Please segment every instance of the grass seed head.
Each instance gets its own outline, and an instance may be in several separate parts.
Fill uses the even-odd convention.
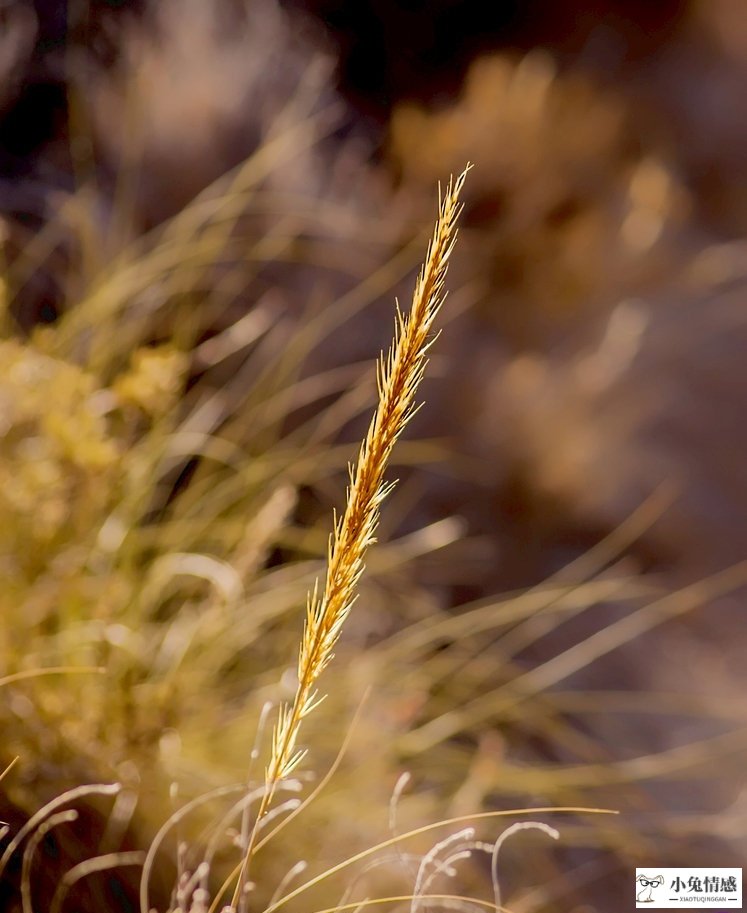
[[[281,707],[273,739],[271,758],[266,773],[267,805],[277,782],[290,774],[305,755],[295,747],[301,722],[322,700],[316,689],[316,682],[332,658],[335,645],[355,600],[358,583],[364,570],[367,549],[375,540],[381,505],[394,486],[383,479],[391,453],[398,438],[417,410],[416,394],[427,364],[427,354],[434,340],[433,324],[445,297],[445,279],[457,232],[456,225],[461,208],[459,196],[469,169],[469,165],[456,180],[451,180],[444,195],[439,194],[439,212],[425,260],[416,282],[410,312],[404,315],[397,304],[394,339],[386,356],[382,355],[377,367],[379,399],[356,463],[350,470],[351,479],[344,514],[335,520],[329,548],[328,565],[323,592],[315,586],[308,600],[305,626],[299,654],[297,691],[293,703]]]

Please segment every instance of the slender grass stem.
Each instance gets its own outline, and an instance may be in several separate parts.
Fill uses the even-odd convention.
[[[393,342],[388,354],[379,360],[377,374],[379,400],[355,465],[350,467],[350,482],[344,514],[335,520],[329,546],[326,580],[321,592],[316,584],[307,601],[306,620],[299,653],[297,690],[293,702],[281,706],[273,737],[271,757],[265,773],[265,789],[244,856],[230,909],[236,910],[247,878],[249,865],[255,848],[258,826],[272,804],[278,783],[290,775],[302,760],[306,751],[297,747],[302,721],[324,700],[317,690],[317,681],[333,657],[335,645],[356,598],[357,585],[364,571],[367,549],[374,543],[382,503],[394,486],[385,481],[385,472],[396,440],[417,411],[416,394],[427,364],[428,352],[434,340],[433,325],[445,297],[445,279],[457,232],[456,225],[461,208],[459,197],[470,166],[454,182],[452,178],[439,202],[439,212],[426,257],[415,286],[411,309],[404,315],[397,304]]]

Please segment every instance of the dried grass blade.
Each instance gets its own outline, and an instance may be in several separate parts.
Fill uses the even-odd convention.
[[[456,225],[461,209],[459,198],[470,165],[458,178],[450,181],[443,196],[439,193],[439,212],[424,264],[416,282],[410,312],[405,316],[397,303],[393,343],[386,356],[382,356],[377,367],[379,400],[355,465],[350,467],[350,479],[345,510],[341,517],[335,517],[333,533],[330,539],[327,575],[322,593],[316,585],[308,598],[305,626],[299,652],[297,688],[293,703],[281,706],[273,737],[271,757],[266,771],[264,796],[256,820],[257,824],[268,811],[278,783],[290,775],[304,757],[305,751],[296,747],[301,723],[322,701],[316,687],[317,681],[333,657],[335,645],[356,597],[357,585],[364,570],[367,549],[375,540],[381,504],[394,486],[383,479],[395,442],[418,409],[415,397],[428,361],[428,351],[434,341],[433,324],[445,298],[445,282],[449,260],[457,235]],[[232,909],[236,909],[245,882],[249,861],[255,847],[256,823],[233,896]]]

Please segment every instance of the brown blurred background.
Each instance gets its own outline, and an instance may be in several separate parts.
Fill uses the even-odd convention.
[[[644,575],[666,591],[689,586],[694,610],[584,665],[563,679],[570,690],[674,695],[704,710],[705,717],[597,714],[576,725],[600,745],[599,762],[626,763],[711,737],[727,741],[694,757],[702,772],[668,782],[642,780],[633,819],[662,866],[744,859],[744,743],[731,737],[744,725],[745,574],[731,568],[747,557],[747,423],[747,11],[742,0],[539,2],[332,0],[181,2],[74,2],[5,0],[0,9],[0,204],[6,262],[12,266],[83,185],[90,188],[101,259],[162,225],[212,182],[263,146],[290,99],[309,92],[311,111],[333,110],[317,143],[267,175],[273,193],[301,193],[337,208],[329,235],[303,234],[299,255],[261,270],[251,296],[240,296],[203,331],[208,341],[268,293],[278,294],[291,313],[301,310],[312,286],[323,300],[344,294],[352,275],[364,275],[407,248],[431,220],[435,186],[471,160],[462,233],[450,276],[452,308],[414,435],[448,440],[446,458],[416,473],[402,472],[413,502],[393,536],[454,514],[463,525],[463,540],[437,559],[417,562],[416,580],[450,612],[477,599],[574,575],[564,570],[649,507],[649,518],[598,566]],[[64,231],[14,293],[11,308],[20,338],[69,310],[86,251]],[[304,370],[312,373],[371,358],[386,344],[392,323],[389,288],[361,315],[318,346]],[[542,628],[512,658],[527,671],[624,620],[628,608],[611,597],[566,624]],[[574,751],[549,737],[517,739],[517,764],[574,765]],[[626,869],[612,866],[591,886],[577,888],[574,910],[629,908],[604,904],[613,884],[627,892]],[[297,506],[296,521],[312,524],[328,507],[307,493]],[[412,275],[405,269],[390,284],[405,301]],[[270,222],[249,214],[246,221],[260,238]],[[500,663],[501,647],[485,634],[485,650]],[[352,441],[362,425],[353,419],[341,436]],[[659,818],[681,821],[662,837]],[[538,787],[526,801],[551,801]],[[474,747],[481,737],[472,732],[459,735]],[[324,244],[335,241],[328,268]]]

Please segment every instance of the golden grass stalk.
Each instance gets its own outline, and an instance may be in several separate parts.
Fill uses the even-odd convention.
[[[377,367],[378,403],[355,465],[350,467],[350,482],[344,514],[335,520],[329,546],[326,580],[321,595],[316,584],[308,599],[305,625],[299,653],[297,690],[292,703],[282,705],[273,735],[271,758],[265,772],[265,789],[233,899],[234,910],[245,879],[259,823],[270,807],[278,783],[290,775],[306,754],[297,745],[301,724],[323,699],[317,691],[318,679],[333,657],[335,645],[356,597],[357,585],[364,570],[367,548],[374,542],[382,503],[395,484],[385,482],[384,476],[395,442],[419,408],[415,398],[427,364],[427,353],[435,338],[432,334],[433,323],[445,299],[445,282],[449,258],[456,240],[456,223],[462,207],[458,200],[470,165],[455,181],[451,179],[445,193],[439,200],[439,212],[423,266],[416,281],[410,313],[404,316],[397,303],[394,339],[387,355],[381,357]]]
[[[316,586],[308,599],[306,621],[298,660],[298,686],[293,703],[282,707],[274,734],[271,759],[266,772],[266,785],[270,794],[276,782],[289,775],[303,758],[305,751],[295,749],[301,722],[321,701],[316,690],[317,680],[330,661],[343,625],[356,598],[356,587],[364,570],[367,548],[375,542],[381,504],[394,486],[384,481],[384,476],[395,442],[417,410],[415,396],[427,364],[427,353],[434,340],[431,336],[433,324],[445,297],[444,286],[449,257],[456,239],[456,222],[460,209],[458,198],[466,176],[466,169],[455,182],[450,182],[439,208],[439,214],[426,258],[415,287],[411,312],[406,316],[397,308],[394,340],[387,356],[380,359],[377,372],[379,402],[360,450],[357,464],[350,467],[350,483],[345,511],[336,523],[330,540],[325,588],[320,597]]]

